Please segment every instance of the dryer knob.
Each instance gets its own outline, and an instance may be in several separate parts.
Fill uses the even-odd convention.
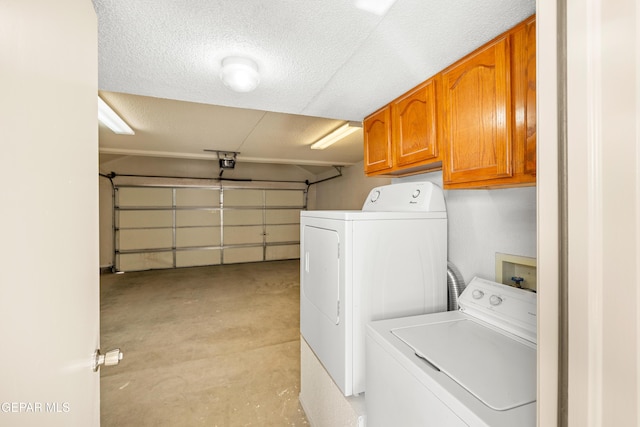
[[[419,189],[417,189],[413,192],[412,197],[414,198],[418,198],[421,193]]]
[[[490,298],[490,303],[492,306],[496,306],[500,305],[503,301],[504,300],[500,297],[496,295],[492,295]]]
[[[376,190],[372,195],[370,200],[372,201],[370,202],[376,202],[378,199],[380,195],[380,191],[378,190]]]
[[[484,296],[484,292],[481,290],[477,289],[472,292],[472,297],[475,299],[480,299]]]

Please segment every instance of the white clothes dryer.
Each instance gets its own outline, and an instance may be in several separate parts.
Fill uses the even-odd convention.
[[[395,425],[408,427],[429,426],[447,427],[468,426],[499,427],[534,427],[536,423],[536,293],[477,278],[473,278],[459,298],[460,310],[375,322],[367,326],[367,379],[366,406],[368,427],[384,427]]]
[[[365,325],[370,321],[447,310],[447,217],[442,189],[430,182],[395,184],[374,188],[370,193],[361,211],[301,211],[301,258],[300,327],[302,336],[345,396],[365,392]]]

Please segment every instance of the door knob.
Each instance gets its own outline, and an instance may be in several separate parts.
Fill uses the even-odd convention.
[[[101,365],[108,366],[118,365],[123,358],[123,354],[118,347],[105,353],[104,355],[100,353],[100,349],[97,349],[94,353],[92,365],[93,371],[96,372],[98,371]]]

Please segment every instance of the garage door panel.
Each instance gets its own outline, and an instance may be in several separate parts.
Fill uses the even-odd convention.
[[[224,227],[224,245],[245,244],[261,244],[263,241],[263,226],[237,226],[235,227]]]
[[[220,207],[220,192],[216,189],[204,189],[182,188],[178,188],[176,191],[176,206],[183,207],[189,206],[206,207]]]
[[[172,213],[170,210],[154,211],[137,210],[135,211],[121,211],[118,216],[117,228],[163,227],[171,227],[173,222]]]
[[[118,269],[121,271],[137,271],[155,269],[165,269],[173,267],[173,254],[169,251],[164,252],[137,253],[131,254],[118,254]]]
[[[230,225],[262,225],[263,221],[263,214],[262,210],[244,210],[232,209],[224,211],[224,222],[225,226]]]
[[[176,267],[190,267],[194,266],[217,265],[221,263],[221,249],[201,249],[199,250],[178,251],[176,254]]]
[[[300,209],[280,209],[276,210],[272,209],[265,210],[266,224],[299,224],[300,214]]]
[[[115,256],[116,268],[121,271],[131,271],[158,268],[169,268],[299,258],[299,223],[300,211],[305,205],[305,192],[301,189],[291,190],[255,188],[238,188],[234,182],[234,188],[208,188],[204,187],[116,186],[115,226],[116,252]]]
[[[263,206],[263,190],[256,190],[252,189],[250,190],[223,190],[223,196],[224,206],[227,207],[256,206]]]
[[[173,233],[171,229],[135,229],[131,230],[119,230],[118,233],[119,250],[155,249],[162,248],[171,248],[173,244]]]
[[[300,241],[300,229],[299,225],[268,225],[266,228],[266,240],[268,243],[273,242],[281,242]]]
[[[224,264],[240,263],[253,262],[263,261],[263,247],[242,247],[240,248],[229,248],[224,250]]]
[[[159,206],[164,207],[171,207],[173,203],[173,192],[171,188],[142,188],[136,187],[132,188],[128,187],[119,187],[117,193],[117,205],[121,207],[130,207],[134,206],[141,207],[155,207]]]
[[[266,199],[266,206],[291,206],[300,207],[304,206],[304,194],[302,191],[280,190],[270,190],[266,192],[265,201]]]
[[[176,246],[179,248],[184,247],[207,246],[220,246],[220,227],[194,227],[192,228],[182,228],[176,230]]]
[[[299,244],[295,245],[284,245],[268,246],[266,249],[266,260],[294,259],[298,259],[300,256],[300,248]]]
[[[218,226],[220,223],[220,211],[216,210],[206,210],[178,210],[176,213],[176,227],[197,226]]]

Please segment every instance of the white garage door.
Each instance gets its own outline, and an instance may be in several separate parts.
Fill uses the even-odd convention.
[[[306,208],[305,190],[300,188],[288,189],[228,187],[169,187],[130,185],[116,185],[114,203],[115,262],[117,271],[129,271],[276,260],[299,258],[299,212]]]

